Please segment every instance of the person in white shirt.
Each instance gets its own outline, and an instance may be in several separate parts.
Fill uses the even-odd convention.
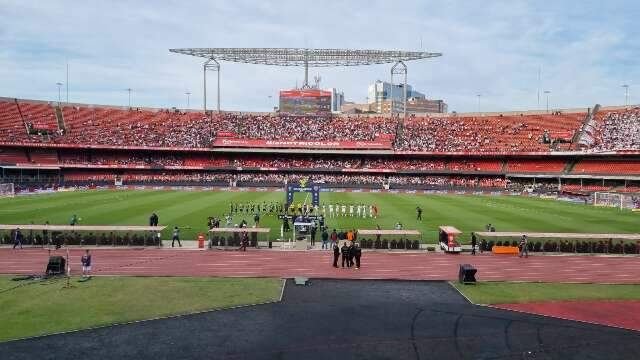
[[[356,214],[357,212],[357,217],[361,217],[362,207],[360,204],[358,206],[357,204]]]
[[[345,204],[342,204],[341,208],[342,212],[342,215],[343,217],[346,216],[346,208],[347,208]]]
[[[333,204],[330,204],[329,207],[329,214],[330,218],[333,218],[334,216],[334,208]]]
[[[352,217],[353,217],[354,213],[354,205],[350,205],[349,208],[349,216]]]

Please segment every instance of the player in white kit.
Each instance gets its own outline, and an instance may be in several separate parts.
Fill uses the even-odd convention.
[[[342,215],[343,217],[346,216],[346,208],[347,208],[345,204],[342,204],[341,208],[342,212]]]
[[[333,204],[329,204],[329,214],[330,218],[333,218],[334,216],[334,208]]]

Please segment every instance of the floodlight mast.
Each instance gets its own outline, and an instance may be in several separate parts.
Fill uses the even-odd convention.
[[[207,59],[204,65],[204,77],[205,97],[204,108],[206,113],[206,70],[218,71],[218,82],[217,111],[220,111],[220,62],[225,61],[252,64],[280,66],[303,66],[305,74],[302,88],[310,88],[308,80],[308,67],[322,67],[355,66],[379,64],[394,64],[391,74],[404,75],[405,86],[403,95],[404,113],[406,117],[406,99],[407,67],[405,62],[442,56],[442,53],[434,53],[419,51],[357,50],[353,49],[320,49],[298,48],[183,48],[179,49],[169,49],[169,52],[200,57]],[[393,114],[393,99],[391,99],[392,111]]]

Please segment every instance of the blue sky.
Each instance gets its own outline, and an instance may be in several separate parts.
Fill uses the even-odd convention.
[[[127,105],[127,88],[133,88],[133,105],[157,107],[185,107],[187,90],[191,92],[191,107],[202,108],[201,59],[170,53],[168,48],[191,47],[302,47],[421,50],[444,53],[442,58],[409,63],[409,83],[429,97],[448,101],[450,110],[473,111],[479,109],[476,94],[481,94],[481,111],[537,109],[538,72],[541,68],[541,90],[550,90],[550,106],[566,108],[624,104],[624,84],[630,84],[630,103],[640,102],[640,29],[636,22],[640,17],[640,3],[636,1],[420,1],[324,1],[92,1],[62,1],[0,0],[0,96],[52,100],[57,100],[57,82],[65,82],[65,62],[70,64],[70,102]],[[265,111],[273,107],[278,89],[290,89],[303,78],[303,69],[222,63],[222,109],[228,110]],[[334,87],[344,90],[347,101],[365,102],[367,85],[377,79],[388,80],[390,65],[376,65],[356,68],[310,69],[310,76],[320,74],[323,88]],[[209,94],[214,94],[216,88],[210,85]],[[539,106],[545,107],[544,95]]]

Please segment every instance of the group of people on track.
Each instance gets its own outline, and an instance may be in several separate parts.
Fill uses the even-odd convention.
[[[360,269],[361,261],[362,250],[359,244],[352,241],[344,241],[344,242],[341,248],[337,242],[333,246],[333,267],[338,269],[338,261],[341,255],[342,257],[342,268],[351,268],[355,266],[356,269]]]

